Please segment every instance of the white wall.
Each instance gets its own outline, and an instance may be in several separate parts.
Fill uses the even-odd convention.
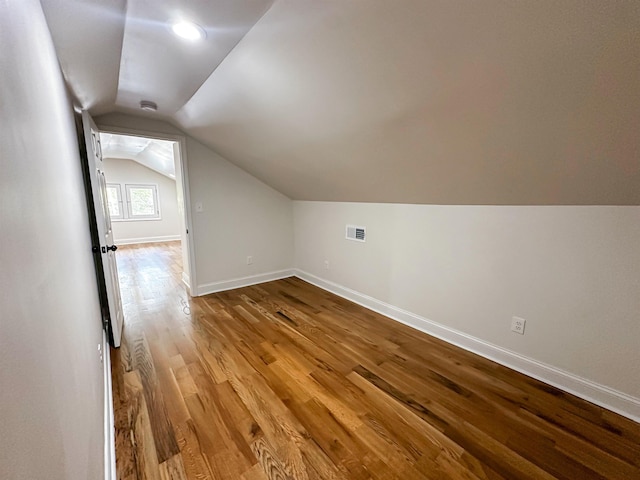
[[[249,276],[261,275],[292,268],[293,260],[292,200],[278,192],[229,162],[204,145],[186,135],[187,162],[194,233],[197,292],[202,293],[225,287],[229,281]],[[118,127],[132,130],[185,135],[180,130],[164,122],[123,114],[109,114],[95,118],[99,127]],[[195,205],[200,202],[203,206],[203,212],[195,212]],[[246,256],[253,256],[253,265],[246,265]]]
[[[5,0],[0,5],[0,222],[0,478],[16,480],[51,479],[85,480],[103,478],[103,369],[96,350],[102,339],[102,330],[77,142],[71,107],[38,0]]]
[[[640,207],[596,207],[440,206],[388,204],[339,203],[294,201],[295,266],[303,271],[365,294],[453,329],[635,397],[640,403],[640,348]],[[346,241],[344,229],[346,223],[367,226],[367,243]],[[523,337],[509,331],[513,314],[527,319],[526,333]],[[324,259],[330,261],[330,270],[324,268]]]
[[[121,244],[155,241],[178,240],[181,232],[176,187],[176,181],[154,171],[132,160],[108,158],[105,162],[105,176],[108,183],[116,183],[121,185],[123,201],[126,197],[125,184],[148,184],[157,185],[161,216],[161,220],[129,221],[113,221],[112,225],[115,241]]]

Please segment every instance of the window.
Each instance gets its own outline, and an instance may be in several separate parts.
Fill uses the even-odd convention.
[[[123,219],[124,217],[124,213],[122,199],[122,194],[121,185],[117,184],[107,184],[106,186],[109,212],[112,220]]]
[[[158,189],[156,185],[135,184],[128,184],[124,185],[124,189],[126,197],[123,202],[123,185],[119,184],[106,184],[107,202],[111,220],[120,221],[161,220],[159,205]]]
[[[157,186],[153,185],[135,185],[125,184],[127,205],[127,218],[131,220],[160,219],[160,214],[157,190]]]

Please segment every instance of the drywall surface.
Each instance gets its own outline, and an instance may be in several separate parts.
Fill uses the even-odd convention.
[[[124,203],[126,197],[125,184],[147,184],[156,185],[159,199],[161,216],[161,220],[129,221],[112,221],[112,227],[115,241],[122,243],[134,243],[138,241],[143,241],[169,239],[178,239],[181,231],[176,188],[176,181],[158,173],[132,160],[108,158],[105,162],[105,176],[108,183],[120,184]]]
[[[640,4],[637,0],[483,1],[368,0],[364,1],[276,1],[175,116],[181,127],[228,159],[295,200],[311,200],[457,205],[640,205],[640,88]]]
[[[365,294],[443,325],[640,399],[640,349],[640,207],[549,207],[443,206],[316,202],[294,201],[295,268]],[[367,241],[363,243],[345,240],[345,224],[366,225]],[[515,315],[527,319],[525,336],[510,332],[511,317]]]
[[[258,180],[199,142],[187,136],[186,141],[188,173],[193,224],[197,288],[205,289],[208,284],[272,272],[291,268],[293,260],[293,236],[292,203],[290,199]],[[109,114],[98,117],[96,121],[99,127],[115,127],[141,131],[185,135],[179,130],[164,122],[123,114]],[[247,255],[254,259],[252,265],[247,265]],[[202,211],[197,211],[197,204],[202,204]]]
[[[103,368],[96,348],[102,341],[102,330],[78,147],[72,112],[39,2],[35,0],[7,0],[0,3],[0,178],[0,461],[0,478],[15,480],[51,479],[78,480],[104,478]]]

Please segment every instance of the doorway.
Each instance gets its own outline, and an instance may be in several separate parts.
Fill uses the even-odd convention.
[[[186,138],[180,135],[163,134],[113,127],[98,128],[88,112],[77,110],[75,118],[86,193],[92,245],[91,249],[94,255],[98,290],[100,295],[103,323],[112,346],[119,347],[125,319],[122,305],[116,253],[118,246],[114,238],[113,225],[119,221],[132,224],[119,230],[120,240],[131,234],[133,223],[160,221],[162,217],[162,198],[169,200],[167,194],[173,196],[177,217],[178,231],[172,230],[175,240],[165,237],[150,237],[148,232],[142,237],[128,237],[129,242],[172,240],[177,243],[181,260],[174,263],[173,268],[178,268],[178,282],[186,303],[188,295],[192,295],[192,285],[197,285],[195,267],[187,160]],[[122,160],[138,160],[135,164],[147,171],[164,169],[160,177],[162,181],[154,181],[147,178],[115,178],[107,179],[107,163],[111,157]],[[165,176],[173,182],[173,188],[161,187]],[[103,153],[103,141],[107,151]]]
[[[166,285],[182,287],[175,282],[182,283],[187,295],[191,295],[191,287],[195,281],[190,226],[189,194],[184,137],[108,128],[100,128],[100,145],[104,163],[107,201],[115,243],[118,247],[116,255],[120,288],[124,310],[124,322],[134,321],[138,307],[140,288],[132,288],[133,284],[140,285],[153,276],[156,284],[164,277]]]

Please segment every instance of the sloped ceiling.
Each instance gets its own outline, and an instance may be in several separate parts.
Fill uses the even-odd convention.
[[[100,135],[102,156],[105,158],[126,159],[132,160],[173,180],[177,179],[175,175],[174,146],[176,142],[126,135],[106,133],[102,132]]]
[[[196,1],[42,0],[64,73],[81,102],[95,114],[115,110],[132,112],[143,98],[159,103],[156,117],[170,121],[244,169],[294,199],[451,204],[640,204],[640,1],[591,1],[537,2],[400,0],[250,1]],[[187,16],[204,27],[208,38],[200,45],[186,45],[169,33],[168,23],[178,16]]]

